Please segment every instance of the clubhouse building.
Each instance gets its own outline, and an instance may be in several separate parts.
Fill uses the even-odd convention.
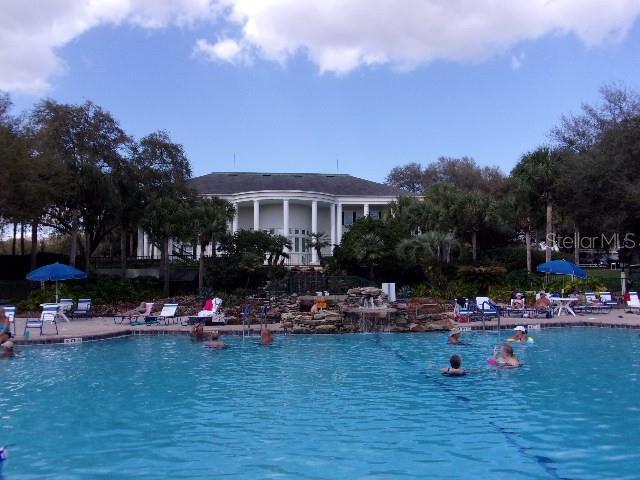
[[[310,246],[310,234],[323,233],[330,244],[322,253],[330,256],[334,245],[339,244],[343,234],[356,220],[364,216],[380,219],[401,192],[393,187],[344,174],[272,173],[228,173],[213,173],[191,179],[191,184],[197,193],[205,197],[218,197],[233,203],[237,213],[228,228],[233,232],[252,229],[287,236],[292,244],[289,261],[289,265],[314,265],[318,263],[317,253]],[[138,256],[155,256],[154,247],[150,245],[146,233],[138,243]]]

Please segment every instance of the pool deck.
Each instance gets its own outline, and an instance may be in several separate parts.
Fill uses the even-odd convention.
[[[16,318],[16,330],[17,334],[13,339],[17,345],[40,344],[73,343],[100,340],[135,335],[157,335],[178,334],[187,335],[192,327],[179,324],[159,325],[129,325],[127,321],[122,324],[117,323],[110,317],[95,318],[74,320],[68,323],[61,321],[57,324],[59,333],[55,335],[55,326],[47,323],[45,327],[45,334],[41,336],[37,329],[29,328],[29,338],[25,338],[23,334],[26,318]],[[502,317],[500,321],[500,329],[509,329],[518,325],[531,326],[531,328],[585,327],[626,328],[640,329],[640,315],[632,313],[626,313],[621,309],[616,309],[606,314],[583,314],[575,317],[566,315],[549,319],[545,318],[518,318]],[[243,331],[242,325],[204,326],[205,332],[219,331],[222,335],[242,335]],[[458,324],[462,328],[468,327],[474,330],[482,330],[484,325],[480,322]],[[272,333],[284,333],[280,323],[273,323],[268,325]],[[484,329],[497,329],[497,320],[485,321]],[[250,334],[258,334],[261,326],[254,323],[250,329]]]

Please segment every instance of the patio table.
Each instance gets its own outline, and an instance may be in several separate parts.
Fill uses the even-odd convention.
[[[576,298],[568,297],[553,297],[549,299],[553,302],[555,314],[558,316],[562,315],[562,312],[565,311],[573,316],[577,316],[572,308],[571,308],[570,304],[576,301]]]

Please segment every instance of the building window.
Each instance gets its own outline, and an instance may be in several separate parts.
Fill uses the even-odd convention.
[[[353,211],[352,214],[352,223],[355,223],[357,218],[357,214],[356,211]]]

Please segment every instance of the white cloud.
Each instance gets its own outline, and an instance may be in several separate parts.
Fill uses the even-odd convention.
[[[52,77],[65,69],[58,55],[59,49],[86,31],[99,25],[128,23],[143,28],[160,28],[206,22],[211,25],[214,38],[221,31],[238,31],[236,38],[222,37],[213,42],[203,39],[196,42],[195,51],[213,60],[246,64],[252,56],[281,63],[298,54],[306,55],[323,72],[347,73],[362,66],[387,64],[397,69],[408,69],[437,60],[464,62],[479,62],[491,56],[507,52],[519,43],[549,35],[573,35],[590,47],[621,40],[640,14],[640,0],[451,0],[38,0],[0,0],[0,89],[36,92],[47,88]]]
[[[187,25],[197,21],[211,21],[220,11],[221,5],[215,0],[41,0],[37,1],[19,0],[1,0],[0,5],[0,90],[19,91],[33,93],[41,93],[49,87],[51,77],[64,71],[65,66],[57,54],[57,50],[90,29],[103,24],[119,24],[125,22],[145,28],[161,28],[171,25]]]
[[[267,59],[281,62],[300,52],[305,53],[323,71],[345,73],[365,65],[388,64],[401,69],[408,69],[437,60],[476,62],[505,51],[522,41],[535,39],[545,35],[575,35],[589,46],[622,39],[640,13],[640,0],[503,0],[407,0],[224,0],[229,9],[228,20],[241,28],[241,39]]]
[[[217,41],[216,43],[211,43],[205,39],[200,39],[196,42],[195,53],[203,55],[209,59],[215,61],[221,61],[235,64],[247,62],[249,60],[248,53],[245,47],[236,41],[232,39],[225,38]]]

